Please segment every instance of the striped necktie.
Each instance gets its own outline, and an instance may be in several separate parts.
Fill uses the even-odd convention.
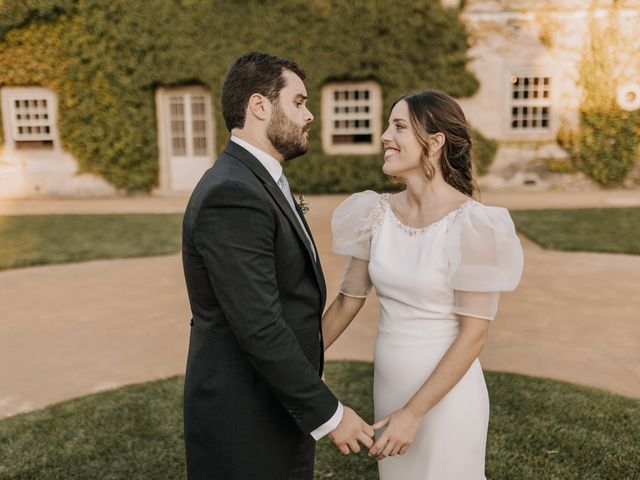
[[[316,254],[313,244],[309,236],[302,220],[299,215],[294,202],[286,176],[283,173],[277,183],[282,192],[287,200],[295,215],[307,239],[308,243],[313,254],[314,260],[318,260]]]

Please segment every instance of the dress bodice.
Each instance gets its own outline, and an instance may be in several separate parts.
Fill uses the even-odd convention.
[[[458,331],[458,324],[454,310],[454,290],[448,283],[449,263],[445,254],[447,234],[452,225],[466,210],[480,204],[472,200],[467,201],[458,208],[437,221],[421,229],[411,228],[401,223],[394,214],[385,195],[380,199],[378,225],[372,225],[374,232],[371,243],[369,274],[381,304],[380,334],[392,333],[423,341],[425,337],[435,341],[454,339]]]
[[[492,319],[495,313],[499,291],[514,290],[522,274],[522,252],[513,223],[506,209],[486,206],[474,200],[469,199],[437,221],[420,230],[402,224],[395,215],[389,204],[389,195],[367,191],[351,196],[337,208],[333,219],[334,251],[369,262],[368,275],[380,299],[383,314],[395,305],[403,305],[401,316],[409,322],[413,319],[443,321],[442,328],[447,329],[446,324],[457,325],[456,314],[470,314],[481,318]],[[488,295],[472,297],[472,293],[483,293]]]

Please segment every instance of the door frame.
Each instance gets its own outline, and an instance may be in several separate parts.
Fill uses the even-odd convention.
[[[206,87],[198,85],[191,85],[182,87],[158,87],[155,93],[156,113],[158,137],[159,173],[159,190],[163,193],[177,193],[178,191],[171,188],[171,182],[172,184],[170,163],[171,159],[171,139],[169,103],[169,97],[176,94],[181,95],[189,94],[194,95],[203,95],[205,98],[205,114],[208,121],[207,138],[209,141],[207,147],[207,154],[213,163],[213,158],[215,142],[215,129],[210,92]],[[189,143],[193,139],[188,137],[186,132],[191,130],[186,128],[185,135],[185,141]]]

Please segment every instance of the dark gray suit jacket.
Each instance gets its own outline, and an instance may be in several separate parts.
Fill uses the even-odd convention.
[[[239,145],[229,142],[221,156],[196,186],[186,209],[183,227],[183,266],[193,315],[184,391],[185,444],[189,479],[268,480],[286,480],[294,454],[302,438],[330,419],[337,409],[337,400],[320,379],[323,366],[323,348],[321,334],[321,317],[326,299],[326,289],[320,263],[314,260],[301,226],[277,184],[256,158]]]

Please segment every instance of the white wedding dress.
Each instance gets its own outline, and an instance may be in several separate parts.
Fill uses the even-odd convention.
[[[457,314],[492,320],[497,310],[499,292],[513,290],[519,282],[523,263],[522,250],[507,209],[485,206],[473,200],[467,201],[438,221],[421,230],[407,227],[396,218],[389,204],[389,195],[366,191],[351,196],[336,209],[332,221],[334,252],[348,257],[341,293],[350,296],[365,297],[372,283],[381,303],[381,315],[374,355],[374,404],[376,421],[403,407],[428,378],[459,332]],[[405,455],[386,458],[379,463],[380,480],[484,480],[485,449],[489,416],[489,399],[480,363],[477,358],[462,379],[424,418],[414,442]]]

